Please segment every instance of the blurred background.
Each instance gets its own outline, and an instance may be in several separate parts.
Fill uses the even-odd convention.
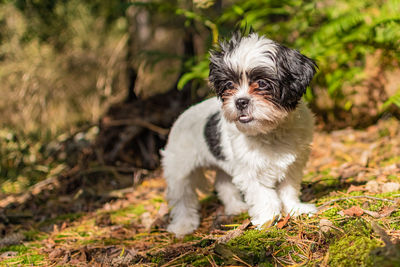
[[[158,151],[165,143],[168,129],[178,114],[188,106],[212,94],[207,87],[208,65],[208,51],[219,38],[229,37],[234,29],[249,27],[316,60],[319,70],[305,96],[317,116],[317,128],[324,132],[348,127],[365,128],[384,118],[400,116],[400,0],[284,0],[257,0],[235,1],[201,0],[123,1],[79,0],[1,0],[0,5],[0,196],[24,192],[29,186],[63,174],[67,177],[78,177],[81,182],[95,172],[97,181],[111,176],[124,188],[123,176],[140,180],[138,169],[156,169],[159,163]],[[79,183],[75,186],[64,190],[77,190]],[[87,170],[81,175],[75,174]]]

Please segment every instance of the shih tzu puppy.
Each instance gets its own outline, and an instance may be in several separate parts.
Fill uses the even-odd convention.
[[[179,236],[191,233],[198,227],[200,222],[198,197],[195,190],[204,184],[203,167],[216,169],[215,187],[218,196],[224,205],[226,215],[235,215],[247,210],[251,218],[252,224],[260,227],[271,221],[282,213],[289,213],[294,216],[305,213],[309,214],[317,211],[315,205],[302,203],[299,198],[302,173],[310,152],[314,120],[313,115],[301,99],[313,77],[317,67],[314,61],[296,51],[255,33],[244,36],[236,33],[231,40],[221,42],[218,48],[210,52],[210,63],[209,84],[216,91],[217,97],[211,98],[191,107],[180,116],[172,127],[162,160],[164,175],[167,182],[167,199],[171,208],[171,221],[167,230]]]

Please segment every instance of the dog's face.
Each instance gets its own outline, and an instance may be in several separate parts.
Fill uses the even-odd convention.
[[[228,42],[222,42],[219,49],[211,52],[209,81],[222,101],[223,116],[230,122],[234,122],[239,130],[248,135],[255,135],[261,133],[267,133],[281,123],[290,112],[295,109],[315,73],[316,64],[310,59],[295,50],[290,49],[262,36],[253,33],[243,38],[237,34]]]

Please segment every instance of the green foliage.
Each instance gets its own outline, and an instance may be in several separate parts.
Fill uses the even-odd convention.
[[[56,162],[46,157],[45,148],[35,137],[25,138],[10,130],[6,129],[0,129],[0,180],[1,184],[0,191],[7,193],[20,193],[27,187],[49,175],[53,175],[58,173],[64,169],[64,165]]]
[[[250,26],[258,32],[265,34],[273,39],[300,50],[305,54],[318,62],[319,70],[314,81],[314,86],[326,88],[329,95],[336,105],[341,105],[343,109],[350,110],[353,103],[346,97],[357,92],[342,90],[345,86],[349,87],[357,84],[365,78],[365,65],[366,57],[373,54],[377,51],[384,51],[381,55],[381,64],[387,67],[392,65],[400,60],[400,4],[399,0],[379,1],[366,0],[362,1],[346,1],[342,0],[331,2],[313,0],[309,1],[288,0],[284,1],[270,0],[266,1],[250,0],[234,2],[223,10],[221,16],[214,18],[209,18],[218,26],[218,30],[224,35],[232,30],[233,26],[236,22],[242,28]],[[181,79],[179,83],[180,88],[191,79],[206,80],[208,73],[204,58],[194,66]],[[399,94],[389,99],[384,108],[393,103],[399,106]],[[310,102],[314,100],[313,90],[308,90],[306,97]]]
[[[400,108],[400,89],[386,101],[382,107],[382,111],[383,110],[387,109],[390,105],[394,104],[398,107]]]

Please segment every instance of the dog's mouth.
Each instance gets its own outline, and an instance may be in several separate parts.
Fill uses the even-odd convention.
[[[239,116],[238,121],[242,123],[248,123],[254,120],[253,119],[251,116],[244,114],[243,114]]]

